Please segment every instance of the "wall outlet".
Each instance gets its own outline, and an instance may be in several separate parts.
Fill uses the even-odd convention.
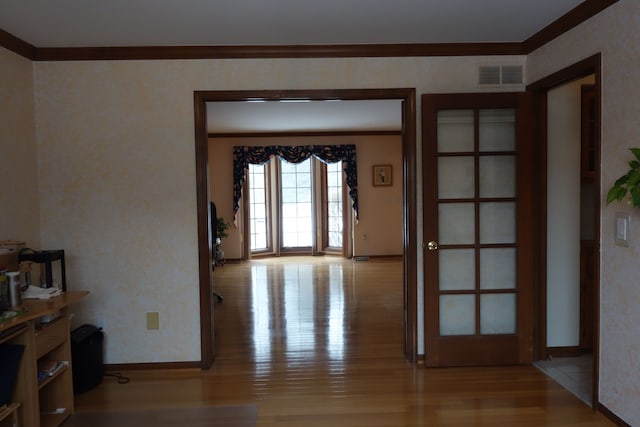
[[[147,312],[146,314],[146,318],[147,330],[158,330],[160,325],[159,324],[159,313],[157,312]]]

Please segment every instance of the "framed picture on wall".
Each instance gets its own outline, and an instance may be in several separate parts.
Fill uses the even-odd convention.
[[[392,165],[375,165],[372,167],[373,171],[373,186],[392,186]]]

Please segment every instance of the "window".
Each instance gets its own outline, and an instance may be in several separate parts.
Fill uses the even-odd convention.
[[[257,165],[249,164],[249,191],[250,211],[249,215],[250,227],[250,248],[252,252],[257,251],[264,251],[269,249],[268,240],[268,230],[267,187],[265,172],[266,168],[265,165]]]
[[[343,200],[344,198],[342,181],[342,161],[326,165],[327,184],[326,188],[327,200],[327,210],[326,214],[327,220],[327,246],[331,248],[343,248]]]
[[[343,244],[345,193],[342,162],[326,164],[315,158],[309,158],[301,163],[291,163],[277,158],[265,165],[248,164],[248,197],[244,202],[248,203],[249,249],[253,254],[280,252],[342,252]]]
[[[314,225],[312,187],[312,159],[310,158],[303,162],[296,164],[280,161],[281,167],[281,224],[282,248],[293,248],[312,247]]]

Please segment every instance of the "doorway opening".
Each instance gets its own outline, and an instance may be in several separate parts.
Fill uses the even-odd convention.
[[[208,236],[209,213],[209,179],[210,173],[207,122],[207,103],[241,101],[293,101],[303,99],[311,101],[344,100],[387,100],[392,99],[401,101],[402,131],[402,226],[404,331],[404,354],[409,361],[415,362],[417,354],[417,246],[415,238],[417,234],[416,225],[416,146],[415,89],[361,89],[357,90],[313,90],[269,91],[194,91],[196,163],[198,225],[198,244],[201,327],[201,367],[207,370],[213,363],[215,356],[214,315],[211,294],[211,243]]]
[[[540,172],[537,180],[540,191],[537,191],[540,222],[537,226],[541,240],[538,250],[537,309],[539,315],[536,327],[535,353],[538,367],[548,373],[557,373],[557,380],[592,406],[598,403],[598,351],[600,239],[600,55],[595,55],[532,84],[528,88],[537,99],[536,113],[540,132],[536,137],[539,149],[536,161]],[[586,379],[589,387],[580,386]]]

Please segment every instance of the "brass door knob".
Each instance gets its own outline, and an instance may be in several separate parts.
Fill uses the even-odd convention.
[[[427,244],[427,249],[430,251],[434,251],[438,249],[438,243],[434,241],[429,241]]]

